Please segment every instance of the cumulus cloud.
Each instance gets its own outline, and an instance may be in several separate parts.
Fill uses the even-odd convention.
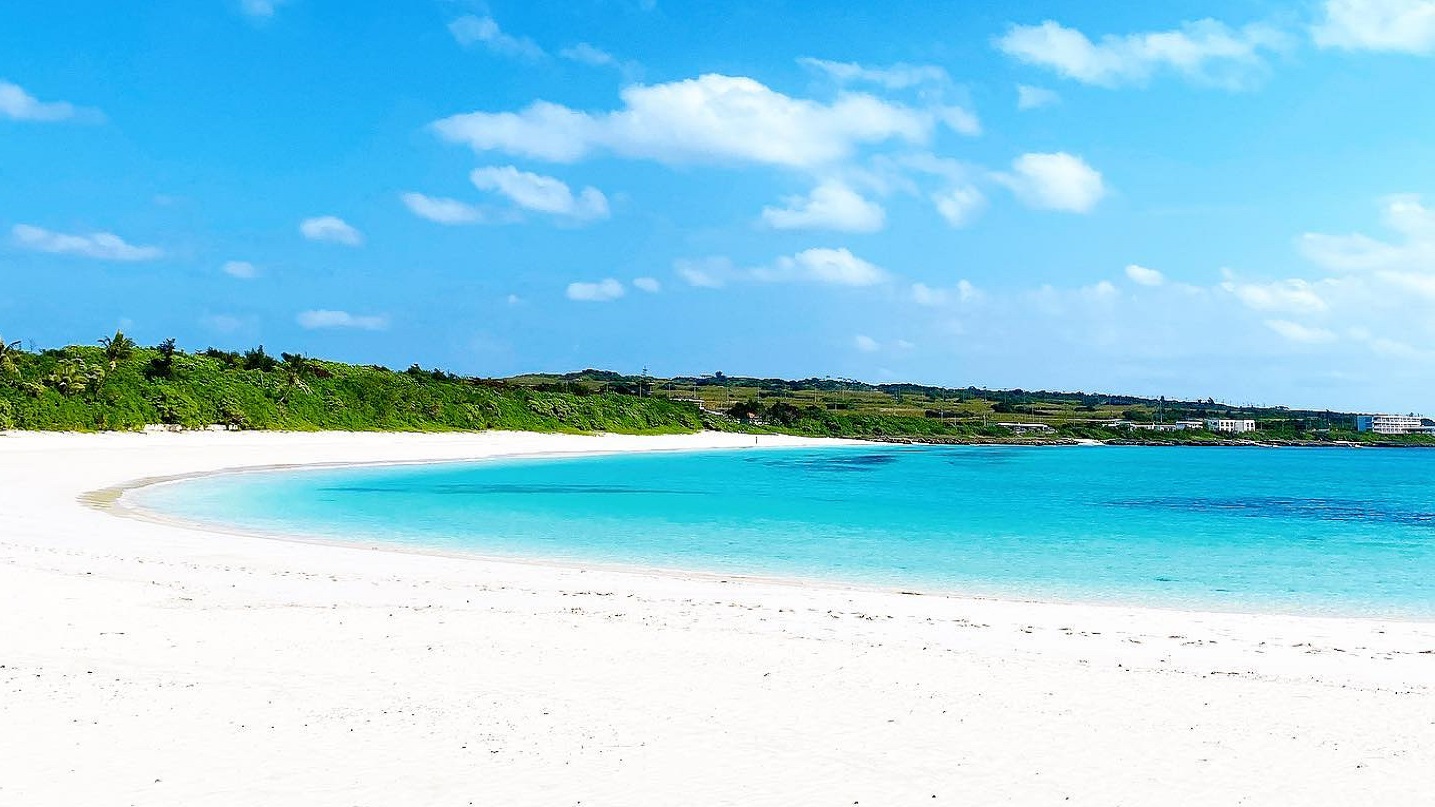
[[[342,219],[334,216],[322,216],[303,220],[300,225],[300,232],[307,239],[313,241],[335,243],[350,246],[360,246],[363,242],[363,237],[361,233]]]
[[[1139,265],[1133,264],[1125,267],[1125,274],[1131,281],[1143,286],[1154,287],[1164,285],[1165,277],[1160,271]]]
[[[389,326],[389,318],[385,315],[357,315],[341,310],[332,310],[320,309],[304,311],[297,315],[296,322],[303,328],[308,330],[331,329],[352,329],[374,331],[386,330]]]
[[[986,201],[985,196],[974,186],[967,185],[953,188],[933,194],[931,198],[942,218],[952,227],[965,227],[985,207]]]
[[[67,102],[58,101],[50,102],[42,102],[16,84],[0,79],[0,117],[19,121],[40,122],[52,122],[83,119],[94,119],[102,117],[98,111],[79,107]]]
[[[856,349],[865,353],[873,353],[880,350],[880,345],[876,340],[869,336],[860,334],[853,337],[853,344]]]
[[[625,295],[625,288],[621,282],[611,277],[598,282],[578,282],[570,283],[566,290],[567,297],[571,300],[589,302],[606,302],[620,298]]]
[[[1011,174],[996,174],[996,179],[1011,188],[1022,201],[1033,208],[1078,213],[1089,213],[1106,194],[1102,175],[1079,157],[1064,152],[1024,154],[1013,161]]]
[[[32,225],[20,224],[12,228],[12,240],[18,247],[39,252],[70,255],[115,262],[136,262],[158,259],[165,254],[160,247],[131,245],[113,233],[103,232],[84,234],[68,234],[56,232]]]
[[[639,290],[649,293],[657,293],[661,291],[661,283],[657,279],[649,277],[640,277],[632,280],[632,285]]]
[[[436,223],[447,225],[458,225],[475,223],[483,220],[483,212],[476,207],[460,201],[448,198],[431,197],[415,192],[401,194],[401,201],[414,215]]]
[[[1235,29],[1212,18],[1188,23],[1178,29],[1121,36],[1107,35],[1094,43],[1085,33],[1049,20],[1039,25],[1015,25],[995,43],[1000,51],[1022,62],[1050,69],[1063,76],[1084,83],[1108,87],[1145,84],[1159,71],[1170,70],[1194,82],[1238,88],[1266,70],[1265,55],[1287,49],[1290,37],[1271,26],[1255,24]]]
[[[516,37],[504,32],[493,18],[486,16],[466,15],[456,19],[449,24],[450,33],[459,44],[466,47],[480,45],[492,52],[499,55],[531,60],[543,59],[546,55],[543,49],[530,39],[523,37]]]
[[[1286,320],[1266,320],[1265,325],[1288,341],[1305,344],[1315,344],[1331,342],[1337,340],[1337,335],[1333,332],[1322,328],[1312,327]]]
[[[256,278],[259,274],[259,269],[252,263],[245,261],[228,261],[222,265],[221,270],[224,274],[234,278],[247,280]]]
[[[766,282],[780,282],[803,281],[844,286],[860,287],[877,285],[887,281],[890,277],[885,270],[854,255],[847,249],[814,248],[802,251],[793,256],[780,258],[771,266],[752,270],[753,279]]]
[[[1017,105],[1019,110],[1032,110],[1054,105],[1060,103],[1060,96],[1054,91],[1039,87],[1022,84],[1017,86]]]
[[[773,229],[823,229],[853,232],[877,232],[885,226],[885,212],[879,204],[868,200],[840,181],[828,180],[819,185],[807,196],[792,196],[784,199],[785,208],[768,207],[763,210],[762,220]]]
[[[606,196],[596,188],[588,187],[575,194],[567,184],[558,179],[522,171],[512,166],[478,168],[470,174],[471,181],[478,189],[499,193],[523,209],[585,221],[607,218],[610,214]]]
[[[574,162],[600,152],[673,164],[704,162],[754,163],[806,169],[849,159],[861,145],[893,140],[920,144],[929,140],[938,118],[932,113],[858,93],[845,93],[830,104],[783,95],[750,78],[711,74],[664,84],[630,86],[621,91],[623,106],[614,112],[590,113],[539,100],[518,112],[476,112],[448,117],[431,125],[442,139],[467,145],[477,152],[495,151],[554,162]]]
[[[1326,0],[1323,7],[1323,17],[1311,30],[1316,43],[1323,47],[1428,54],[1435,53],[1435,0]]]

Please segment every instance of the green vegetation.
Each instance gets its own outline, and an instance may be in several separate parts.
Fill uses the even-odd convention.
[[[10,342],[0,352],[0,429],[100,431],[140,429],[149,424],[171,424],[189,429],[221,425],[234,428],[286,430],[425,431],[503,429],[513,430],[638,433],[683,433],[703,429],[703,418],[697,407],[654,397],[636,397],[614,393],[594,395],[544,391],[416,368],[403,372],[322,361],[293,354],[271,357],[260,347],[243,354],[214,350],[192,355],[177,349],[172,339],[154,348],[140,348],[121,333],[93,347],[75,347],[31,353]]]
[[[120,332],[91,345],[33,352],[0,338],[0,430],[137,430],[154,423],[201,429],[217,425],[234,429],[389,431],[513,430],[635,433],[680,433],[707,430],[939,442],[1045,442],[1080,439],[1151,444],[1219,444],[1234,440],[1310,444],[1345,442],[1379,445],[1435,445],[1435,436],[1391,437],[1355,432],[1352,414],[1123,396],[1022,390],[953,389],[907,384],[871,385],[843,379],[781,380],[712,376],[659,379],[594,370],[562,375],[529,375],[506,379],[469,378],[413,366],[402,373],[378,366],[355,366],[287,353],[272,356],[261,346],[242,353],[211,349],[191,355],[171,341],[143,348]],[[1232,437],[1197,428],[1176,431],[1156,430],[1152,426],[1210,418],[1252,419],[1259,431]]]

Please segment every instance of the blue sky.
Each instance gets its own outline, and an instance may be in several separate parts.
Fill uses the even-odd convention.
[[[186,347],[263,345],[333,358],[490,375],[594,366],[663,375],[707,372],[1110,391],[1373,410],[1435,410],[1435,0],[1347,0],[1130,3],[831,3],[584,0],[561,3],[339,0],[155,0],[145,3],[4,4],[0,20],[0,334],[45,346],[90,341],[119,326],[147,344],[175,336]]]

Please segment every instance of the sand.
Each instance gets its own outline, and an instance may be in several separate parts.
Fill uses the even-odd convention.
[[[750,445],[751,437],[712,435],[644,438],[524,435],[15,435],[0,437],[0,805],[335,805],[912,805],[919,804],[1406,805],[1435,803],[1435,623],[1202,613],[997,601],[422,555],[248,537],[124,518],[82,502],[82,495],[142,478],[271,464],[425,460],[542,452],[626,451]]]

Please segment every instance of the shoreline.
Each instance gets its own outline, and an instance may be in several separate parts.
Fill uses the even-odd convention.
[[[292,532],[251,529],[236,525],[186,518],[125,501],[126,496],[149,488],[225,476],[351,469],[471,464],[491,461],[556,459],[620,455],[623,451],[553,452],[498,454],[476,459],[381,461],[249,466],[133,480],[79,495],[81,503],[107,514],[203,533],[221,533],[238,537],[433,557],[475,562],[580,571],[589,570],[640,578],[657,577],[677,580],[777,586],[793,588],[939,598],[962,602],[1006,603],[1020,605],[1068,606],[1136,610],[1201,617],[1217,615],[1351,620],[1435,626],[1435,618],[1401,614],[1364,614],[1299,610],[1254,610],[1236,606],[1224,609],[1155,604],[1135,598],[1109,600],[1049,597],[1025,597],[908,585],[869,583],[831,578],[720,571],[672,566],[649,566],[621,562],[488,554],[475,550],[449,549],[372,540],[346,539]],[[707,451],[779,450],[814,447],[861,447],[864,441],[834,440],[815,446],[811,443],[768,446],[732,446],[719,449],[701,448],[659,449],[650,453],[699,453]]]
[[[738,446],[752,435],[633,437],[491,433],[466,435],[200,433],[172,435],[29,435],[0,441],[0,685],[0,804],[250,805],[257,801],[339,807],[404,804],[770,805],[811,804],[1153,803],[1180,792],[1192,803],[1290,804],[1419,803],[1435,786],[1435,624],[1385,619],[1208,612],[970,598],[526,564],[272,540],[118,517],[80,499],[136,480],[275,464],[463,461],[502,453],[638,451]]]

